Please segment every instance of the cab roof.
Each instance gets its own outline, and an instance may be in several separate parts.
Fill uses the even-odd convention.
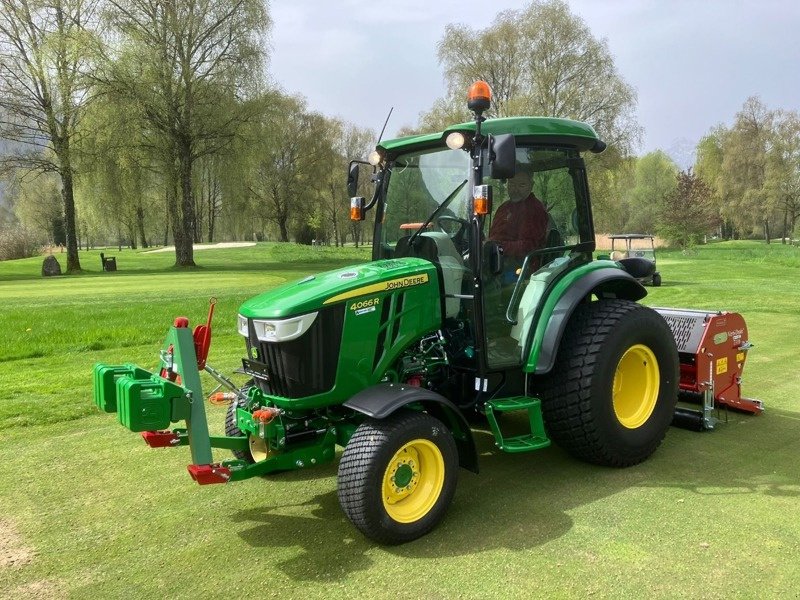
[[[573,147],[580,151],[600,152],[606,147],[591,126],[585,123],[567,119],[547,117],[506,117],[486,120],[481,127],[482,134],[513,134],[520,141],[535,141]],[[449,126],[443,132],[410,136],[383,141],[376,146],[390,155],[397,155],[409,151],[435,147],[444,145],[446,136],[453,132],[471,133],[475,131],[475,121]]]

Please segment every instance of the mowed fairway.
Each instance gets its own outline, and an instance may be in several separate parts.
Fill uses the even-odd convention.
[[[455,498],[443,523],[432,534],[404,546],[385,548],[366,541],[345,519],[336,499],[336,464],[225,485],[197,487],[186,471],[189,449],[154,450],[92,404],[91,369],[94,362],[134,362],[153,369],[163,336],[175,316],[187,315],[193,325],[205,320],[209,296],[218,298],[209,363],[228,373],[238,366],[245,345],[235,330],[236,309],[247,297],[292,279],[366,259],[368,251],[270,244],[197,253],[198,270],[172,270],[173,255],[115,251],[119,273],[100,273],[99,251],[80,254],[86,276],[41,279],[41,258],[0,264],[0,598],[89,598],[496,598],[675,597],[730,598],[795,597],[800,583],[800,249],[752,242],[733,242],[704,247],[688,255],[672,252],[659,255],[664,287],[650,289],[650,305],[739,311],[745,316],[753,343],[744,372],[744,394],[764,400],[766,412],[757,418],[733,413],[714,432],[696,433],[672,428],[656,454],[642,465],[620,471],[578,463],[556,447],[519,456],[501,453],[487,432],[477,432],[481,475],[461,471]],[[209,420],[220,433],[225,409],[208,405]]]

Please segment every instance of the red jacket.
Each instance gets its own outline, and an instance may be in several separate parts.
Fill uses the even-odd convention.
[[[517,202],[507,201],[502,204],[495,213],[489,231],[488,239],[496,241],[503,247],[504,255],[522,260],[532,250],[543,248],[546,242],[548,215],[541,201],[531,194],[525,199]]]

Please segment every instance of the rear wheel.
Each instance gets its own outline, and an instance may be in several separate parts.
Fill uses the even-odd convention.
[[[440,522],[453,497],[457,480],[458,458],[455,443],[449,430],[438,420],[426,414],[405,411],[380,421],[369,419],[360,425],[344,450],[338,470],[338,497],[343,510],[351,522],[366,536],[381,543],[396,544],[413,540],[429,532]]]
[[[652,281],[652,286],[657,287],[661,286],[662,281],[661,276],[659,272],[657,272],[653,274]]]
[[[547,429],[551,438],[574,456],[593,463],[621,467],[637,464],[650,456],[662,441],[674,414],[678,388],[678,354],[672,334],[663,318],[651,309],[626,300],[603,300],[580,306],[573,315],[564,334],[554,368],[544,384],[542,408]]]

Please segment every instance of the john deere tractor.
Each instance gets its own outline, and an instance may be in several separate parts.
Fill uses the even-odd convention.
[[[310,276],[251,298],[240,307],[237,326],[247,350],[241,369],[251,381],[240,388],[206,364],[210,326],[201,325],[192,333],[185,318],[177,318],[166,339],[156,374],[134,365],[95,365],[95,401],[153,446],[191,446],[190,474],[199,483],[226,483],[284,470],[307,469],[336,459],[337,447],[343,448],[338,469],[338,498],[347,518],[368,537],[382,543],[401,543],[423,536],[439,523],[453,498],[460,467],[478,473],[479,463],[471,426],[490,429],[500,452],[524,453],[547,447],[553,440],[577,458],[600,465],[624,467],[646,460],[661,442],[674,414],[678,387],[678,355],[672,333],[661,314],[637,303],[647,292],[617,261],[593,260],[594,230],[583,152],[602,152],[605,145],[589,125],[565,119],[533,117],[484,119],[490,104],[489,86],[480,81],[471,88],[467,101],[475,120],[435,133],[380,142],[366,167],[354,161],[350,168],[351,218],[358,220],[374,212],[374,239],[371,262]],[[522,168],[531,176],[532,193],[546,208],[546,240],[523,257],[511,257],[490,233],[494,212],[508,197],[508,181]],[[224,436],[209,436],[199,371],[204,369],[231,389]],[[355,196],[359,171],[372,169],[375,189],[370,199]],[[214,463],[212,447],[233,451],[234,458]],[[524,433],[505,433],[508,423],[525,423]],[[524,414],[524,419],[500,418],[502,413]]]

